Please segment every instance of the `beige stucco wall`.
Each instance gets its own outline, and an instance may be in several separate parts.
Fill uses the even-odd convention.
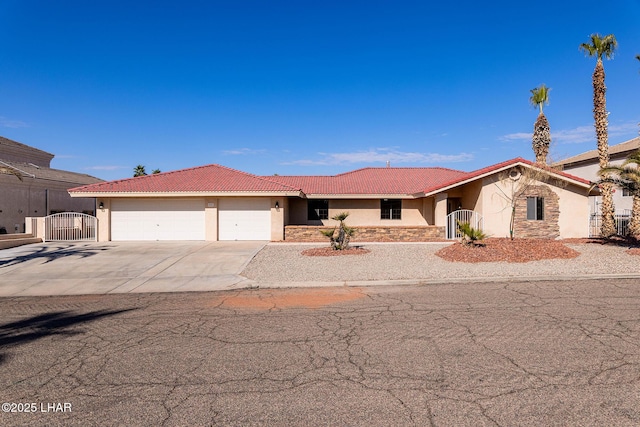
[[[205,241],[218,241],[218,198],[205,198]]]
[[[509,237],[509,226],[511,214],[510,202],[503,194],[512,195],[512,185],[518,185],[509,179],[500,180],[495,176],[483,178],[483,188],[480,194],[480,203],[477,210],[483,215],[485,232],[493,237]],[[560,217],[559,217],[560,238],[579,238],[588,236],[589,203],[586,189],[573,185],[559,186],[548,183],[536,183],[536,185],[547,185],[559,198]],[[526,209],[526,206],[517,205],[517,209]]]
[[[291,198],[289,202],[290,212],[288,224],[297,225],[333,225],[338,223],[330,218],[343,212],[348,212],[349,216],[346,222],[351,226],[421,226],[430,225],[425,217],[432,216],[432,203],[426,202],[422,199],[402,199],[402,211],[400,220],[380,219],[380,213],[381,203],[380,199],[329,199],[329,219],[320,221],[307,221],[307,200]]]
[[[271,211],[271,241],[280,241],[284,240],[284,235],[285,213],[287,211],[287,207],[286,198],[280,197],[272,197],[270,201]],[[278,204],[278,207],[275,207],[276,203]]]
[[[95,206],[94,198],[71,198],[66,189],[79,185],[46,180],[35,179],[30,177],[24,177],[22,182],[12,175],[0,174],[0,227],[5,227],[8,233],[21,233],[25,231],[25,217],[42,217],[56,211],[63,211],[93,213]],[[47,196],[48,198],[48,211],[47,208]]]

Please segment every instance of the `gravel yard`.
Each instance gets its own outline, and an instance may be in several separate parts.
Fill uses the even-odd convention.
[[[438,250],[446,246],[446,243],[406,244],[361,244],[371,252],[362,255],[326,257],[318,256],[303,256],[301,252],[314,246],[271,243],[254,257],[241,274],[258,282],[352,281],[379,280],[441,279],[500,277],[557,276],[576,276],[586,274],[621,274],[640,273],[640,257],[628,254],[625,247],[594,244],[567,244],[567,246],[579,252],[579,257],[571,259],[556,259],[518,263],[496,262],[477,263],[449,262],[435,255]]]

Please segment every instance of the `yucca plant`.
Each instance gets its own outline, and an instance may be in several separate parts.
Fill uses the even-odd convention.
[[[330,230],[319,230],[322,234],[330,239],[331,247],[335,250],[343,250],[348,249],[350,239],[355,232],[354,228],[347,226],[344,222],[349,215],[349,212],[343,212],[332,217],[333,220],[339,221],[338,226]]]
[[[457,226],[459,233],[463,235],[461,241],[464,245],[471,246],[475,246],[480,245],[480,242],[488,236],[480,230],[473,227],[467,222],[463,222],[457,221]]]

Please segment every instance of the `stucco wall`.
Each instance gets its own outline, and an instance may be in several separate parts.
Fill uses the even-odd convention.
[[[595,182],[601,178],[598,176],[599,166],[598,162],[574,167],[569,166],[564,168],[563,171],[576,176]],[[613,196],[613,200],[616,213],[622,214],[626,210],[630,211],[632,208],[632,204],[633,198],[630,196],[623,196],[623,191],[620,189],[615,189]],[[591,205],[595,213],[596,210],[596,202],[598,205],[601,201],[601,196],[593,196],[591,199]],[[618,166],[625,160],[623,159],[616,160],[612,160],[610,165]]]
[[[402,199],[402,211],[400,220],[380,219],[381,199],[329,199],[329,219],[320,221],[307,221],[307,199],[300,199],[290,198],[289,203],[289,225],[332,225],[338,223],[330,218],[343,212],[348,212],[349,216],[346,221],[351,226],[423,226],[430,225],[424,216],[431,216],[432,204],[424,199]]]
[[[552,182],[546,183],[532,183],[532,190],[537,186],[541,185],[553,192],[558,197],[558,214],[554,217],[558,227],[559,237],[564,238],[579,238],[588,236],[589,201],[586,195],[587,190],[573,185],[558,185]],[[509,237],[509,227],[511,212],[510,201],[504,196],[512,194],[512,186],[520,184],[509,179],[499,180],[497,176],[483,178],[484,187],[481,194],[483,208],[482,213],[484,220],[484,232],[494,237]],[[542,231],[536,236],[529,227],[515,224],[515,237],[551,237],[550,233]],[[526,195],[535,195],[535,191],[528,191],[523,199],[518,200],[516,208],[516,215],[517,221],[537,221],[535,220],[526,220]],[[518,236],[518,229],[525,231],[523,236]],[[549,208],[553,208],[550,203]]]
[[[25,176],[21,182],[13,175],[0,174],[0,227],[5,227],[8,233],[21,233],[25,231],[25,217],[38,217],[45,216],[53,211],[85,212],[92,213],[95,207],[94,198],[71,198],[66,189],[79,185],[35,179]],[[47,209],[47,189],[48,191],[48,212]]]

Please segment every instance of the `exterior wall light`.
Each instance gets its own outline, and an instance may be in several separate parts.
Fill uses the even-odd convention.
[[[275,203],[275,208],[278,209],[279,209],[279,203],[277,200]]]
[[[99,204],[99,209],[104,209],[104,203],[101,201]]]

